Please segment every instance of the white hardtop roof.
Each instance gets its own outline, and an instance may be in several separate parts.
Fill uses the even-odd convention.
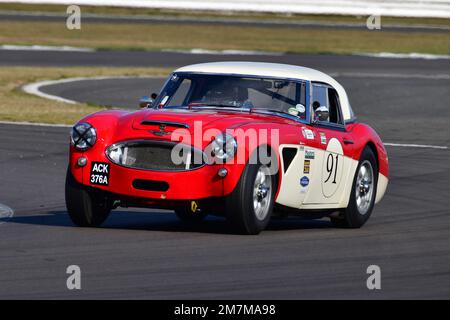
[[[328,84],[335,88],[339,96],[342,112],[345,120],[353,119],[353,113],[351,109],[347,95],[344,88],[334,79],[330,76],[320,71],[306,67],[275,63],[254,62],[236,61],[229,61],[225,62],[216,62],[196,64],[181,67],[173,72],[189,72],[198,73],[221,74],[227,74],[248,75],[266,77],[286,78],[304,80],[315,82],[320,82]]]

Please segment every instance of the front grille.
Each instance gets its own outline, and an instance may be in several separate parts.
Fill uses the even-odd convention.
[[[165,142],[146,140],[135,140],[131,141],[117,143],[109,147],[106,152],[109,158],[112,162],[125,167],[144,170],[165,171],[184,171],[196,169],[201,167],[205,164],[203,154],[201,151],[190,146],[179,144],[172,142]],[[116,150],[121,147],[119,160],[113,156],[111,150]]]

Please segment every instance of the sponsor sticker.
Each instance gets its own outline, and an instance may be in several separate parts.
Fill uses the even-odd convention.
[[[109,183],[109,165],[108,163],[98,162],[92,162],[91,166],[90,175],[90,184],[97,185],[106,185],[106,187]]]
[[[302,133],[305,138],[309,140],[313,140],[314,139],[314,135],[313,131],[304,127],[302,129]]]
[[[305,174],[309,174],[310,172],[310,160],[305,160],[304,163],[304,168],[303,173]]]
[[[305,187],[309,185],[309,178],[307,176],[303,176],[300,180],[300,185],[303,187]]]
[[[292,115],[297,116],[299,112],[296,108],[291,107],[291,108],[288,109],[288,113]]]
[[[305,146],[303,142],[300,142],[300,149],[299,147],[300,151],[304,151],[305,147]]]
[[[327,138],[325,133],[324,132],[320,132],[320,136],[321,144],[325,144],[326,146],[327,142]]]
[[[315,158],[315,154],[314,150],[305,149],[305,159],[307,159],[311,160]]]

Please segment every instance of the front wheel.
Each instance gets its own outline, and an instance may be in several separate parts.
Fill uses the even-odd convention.
[[[106,220],[112,208],[112,202],[103,191],[85,187],[77,182],[68,168],[66,177],[65,194],[66,205],[69,216],[74,224],[81,227],[98,227]]]
[[[378,168],[376,159],[374,153],[368,146],[363,151],[360,158],[358,167],[356,171],[354,179],[348,206],[347,208],[343,210],[337,218],[331,218],[332,223],[340,227],[355,228],[359,228],[365,224],[371,215],[374,205],[375,200],[378,174]]]
[[[265,229],[269,222],[273,210],[276,182],[275,176],[270,171],[268,166],[260,164],[248,164],[245,168],[238,184],[230,195],[226,198],[226,215],[234,230],[241,234],[258,234]]]

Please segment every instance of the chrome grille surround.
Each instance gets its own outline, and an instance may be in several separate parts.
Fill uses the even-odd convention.
[[[185,144],[169,141],[147,140],[133,140],[118,142],[113,144],[106,148],[105,153],[107,157],[112,163],[128,168],[141,170],[174,172],[187,171],[198,169],[204,166],[206,157],[202,151],[191,146]]]

